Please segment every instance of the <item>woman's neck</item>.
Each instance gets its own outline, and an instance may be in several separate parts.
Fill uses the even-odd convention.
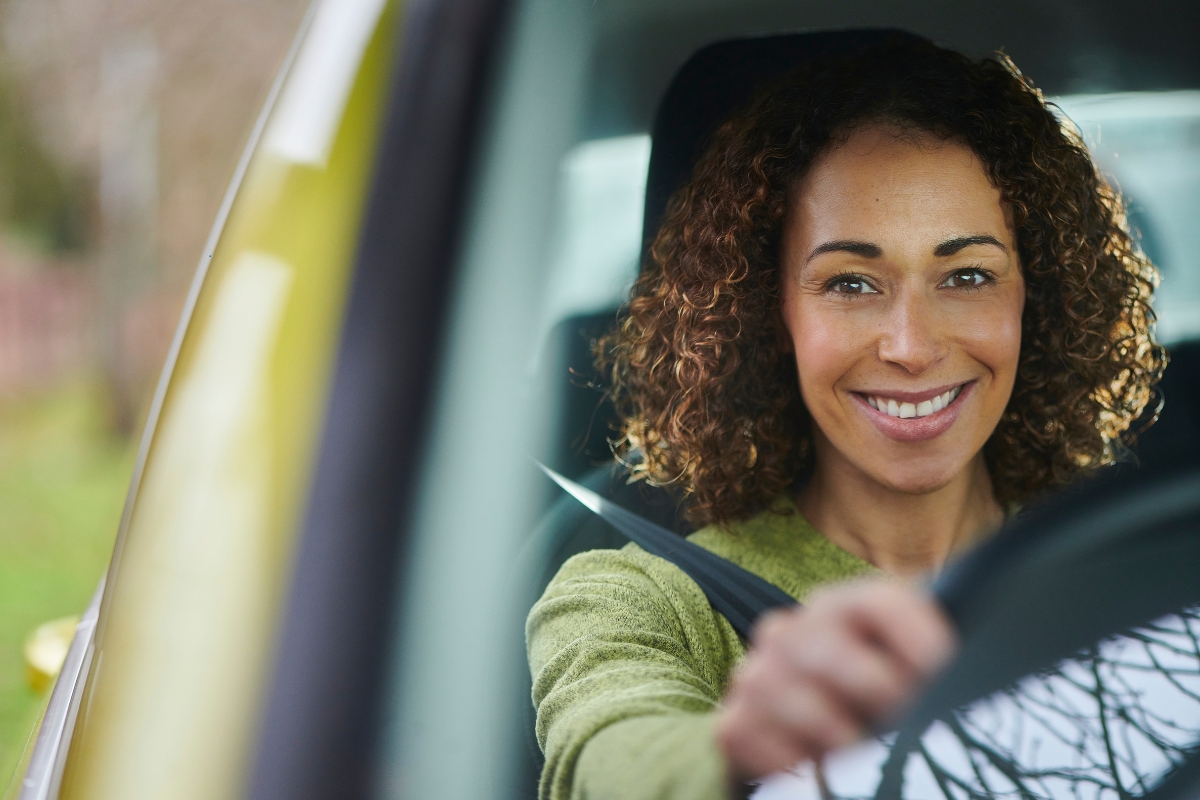
[[[818,452],[818,464],[796,503],[805,517],[833,543],[889,573],[904,577],[940,570],[947,558],[1001,523],[1004,515],[995,497],[982,453],[948,484],[925,494],[909,494],[886,487],[840,458],[822,459]]]

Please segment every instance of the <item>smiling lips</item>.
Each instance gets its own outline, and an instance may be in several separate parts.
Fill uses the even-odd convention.
[[[882,434],[896,441],[911,442],[927,440],[940,435],[952,426],[975,382],[972,381],[938,391],[924,392],[897,392],[895,397],[883,394],[853,392],[864,411]]]
[[[961,391],[963,387],[959,386],[935,396],[930,399],[917,402],[898,401],[892,398],[869,395],[865,396],[870,406],[889,415],[903,419],[912,418],[923,418],[941,410],[952,403]]]

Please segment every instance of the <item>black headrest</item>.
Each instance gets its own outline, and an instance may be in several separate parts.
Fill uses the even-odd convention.
[[[652,131],[652,148],[647,183],[643,235],[643,254],[647,251],[661,223],[668,198],[689,180],[695,165],[716,129],[725,121],[744,108],[758,91],[797,67],[816,60],[835,57],[883,40],[899,36],[922,40],[914,34],[895,29],[858,29],[853,30],[801,33],[729,40],[709,45],[692,55],[672,80],[657,110]]]

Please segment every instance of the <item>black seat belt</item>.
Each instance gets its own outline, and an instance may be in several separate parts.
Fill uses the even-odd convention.
[[[562,488],[611,525],[645,550],[676,565],[697,583],[713,607],[727,619],[740,636],[747,639],[757,619],[769,609],[796,606],[796,601],[777,587],[753,573],[610,501],[593,491],[538,463],[542,470]]]

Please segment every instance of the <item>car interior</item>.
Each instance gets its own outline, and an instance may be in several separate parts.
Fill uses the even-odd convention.
[[[1141,646],[1145,660],[1173,652],[1185,664],[1163,684],[1187,698],[1200,696],[1194,677],[1196,578],[1179,565],[1196,564],[1196,496],[1179,487],[1194,479],[1200,443],[1200,266],[1193,264],[1200,204],[1200,9],[1179,1],[1138,8],[1126,3],[1018,2],[995,6],[937,2],[662,0],[570,4],[533,0],[513,5],[492,59],[466,195],[448,315],[407,540],[400,562],[378,760],[380,793],[389,796],[535,796],[540,756],[530,737],[531,711],[521,632],[525,613],[562,562],[576,551],[624,545],[626,538],[561,491],[536,468],[535,459],[670,530],[689,532],[669,491],[625,482],[610,464],[614,414],[591,356],[596,340],[612,325],[669,195],[682,183],[707,136],[765,77],[891,29],[911,31],[976,57],[1003,49],[1078,126],[1101,165],[1129,201],[1131,226],[1162,271],[1159,331],[1173,362],[1113,475],[1031,508],[987,553],[947,571],[935,586],[970,641],[959,661],[902,727],[883,736],[884,748],[845,756],[878,762],[880,796],[901,796],[893,777],[909,769],[907,757],[960,723],[958,708],[986,709],[964,719],[977,738],[1013,728],[1013,682],[1036,676],[1042,698],[1066,691],[1047,676],[1078,684],[1079,670],[1101,670],[1096,656]],[[1195,762],[1200,710],[1176,699],[1171,739],[1157,720],[1126,736],[1122,766],[1096,761],[1090,720],[1108,720],[1102,709],[1059,738],[1122,782],[1115,796],[1168,796]],[[929,796],[1061,796],[1097,782],[1071,761],[1035,791],[1012,763],[1042,769],[1026,743],[1008,742],[1007,761],[985,742],[921,766]],[[1093,536],[1071,538],[1072,522],[1086,516],[1112,523]],[[837,796],[875,796],[876,789],[847,785]],[[804,787],[766,787],[782,796],[803,796]],[[1009,646],[1038,622],[1028,647]],[[1148,598],[1145,608],[1118,602],[1135,594]],[[1005,647],[1019,655],[999,665]],[[1151,513],[1137,501],[1157,497]]]
[[[789,68],[877,40],[886,30],[857,29],[739,38],[710,44],[689,57],[665,90],[653,119],[646,183],[640,255],[643,260],[670,195],[685,182],[713,129],[746,103],[755,91]],[[605,379],[593,364],[594,343],[617,319],[616,308],[563,319],[549,332],[547,350],[555,355],[543,380],[558,380],[562,421],[551,463],[629,510],[685,536],[691,528],[678,512],[678,500],[667,489],[625,482],[606,445],[616,423],[614,409],[604,393]],[[1195,457],[1198,412],[1194,362],[1196,343],[1184,343],[1172,351],[1173,365],[1146,415],[1132,427],[1145,433],[1132,437],[1121,476],[1167,473]],[[1022,653],[1025,660],[990,684],[994,690],[1118,631],[1157,616],[1140,609],[1129,618],[1098,610],[1086,587],[1099,578],[1092,573],[1066,584],[1058,572],[1054,598],[1025,596],[1026,617],[998,623],[1013,627],[1004,634],[988,633],[985,638],[1013,636],[1012,630],[1045,616],[1029,612],[1052,602],[1061,611],[1048,618],[1057,628],[1043,635],[1044,645]],[[539,560],[525,569],[537,578],[528,585],[530,605],[567,557],[592,548],[623,546],[629,538],[571,497],[563,496],[543,515],[523,556]],[[978,605],[985,594],[963,573],[997,574],[995,546],[942,582],[943,601],[954,610],[962,594]],[[1161,263],[1164,245],[1147,232],[1170,226],[1137,204],[1132,219],[1144,249]],[[973,665],[971,672],[948,677],[948,685],[967,683],[962,701],[975,699],[987,684],[979,675],[980,656],[966,655],[960,663]],[[1024,586],[1048,586],[1048,577],[1064,567],[1041,554],[1021,559],[1026,568],[1036,564],[1042,575],[1008,579]],[[1158,613],[1173,612],[1200,598],[1200,591],[1187,574],[1174,581],[1187,587],[1178,603],[1150,590],[1147,595],[1166,604]],[[525,729],[530,755],[526,784],[532,789],[541,760],[533,732],[533,709],[525,703]],[[1196,538],[1184,535],[1164,563],[1186,563]],[[1075,121],[1082,127],[1099,115],[1087,111],[1087,98],[1064,100],[1065,109],[1085,109]],[[1083,623],[1088,619],[1119,626],[1092,633]],[[1022,521],[1023,541],[1031,541],[1036,522]],[[1147,564],[1135,575],[1161,575],[1160,566]],[[986,647],[985,661],[995,668],[994,648]],[[1110,112],[1105,122],[1118,128],[1122,118]],[[1110,479],[1093,496],[1108,496]],[[1061,653],[1049,646],[1070,643]],[[1127,106],[1146,98],[1127,97]],[[1075,513],[1087,506],[1074,500]],[[1010,606],[993,598],[992,607]],[[1189,323],[1173,323],[1182,331]],[[1128,526],[1118,531],[1133,536]],[[1151,197],[1155,187],[1144,187]]]

